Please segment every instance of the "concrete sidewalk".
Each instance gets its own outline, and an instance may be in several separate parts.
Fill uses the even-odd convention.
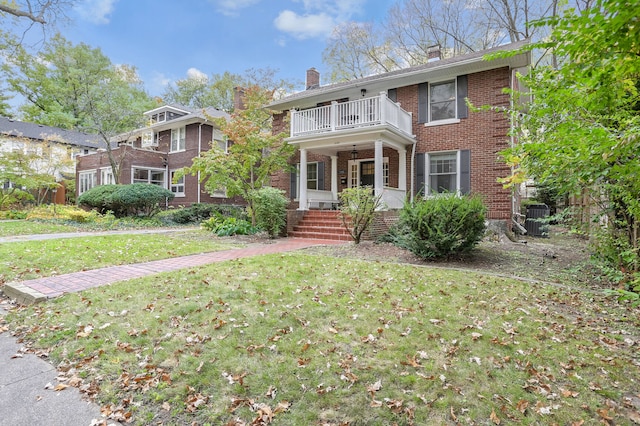
[[[55,367],[46,361],[33,354],[21,352],[22,347],[8,332],[0,333],[0,426],[22,426],[45,425],[68,426],[89,426],[104,421],[99,408],[96,404],[84,400],[77,388],[69,387],[59,391],[52,389],[59,383],[56,379],[58,374]],[[0,330],[2,330],[2,318],[5,313],[0,302]],[[108,425],[120,425],[115,422],[109,422]]]
[[[2,297],[0,297],[0,426],[20,426],[45,425],[68,426],[88,426],[100,424],[105,421],[102,417],[98,406],[83,399],[78,389],[71,387],[58,391],[48,388],[57,386],[57,371],[51,364],[33,354],[21,353],[21,345],[7,332],[2,332],[4,311]],[[76,292],[102,285],[164,272],[193,267],[222,261],[267,254],[287,252],[317,245],[344,244],[340,241],[287,238],[264,244],[253,244],[244,248],[179,257],[137,264],[110,267],[6,284],[3,288],[4,294],[22,304],[38,302],[70,292]],[[107,425],[120,425],[110,421]]]
[[[86,237],[113,235],[140,234],[148,234],[167,233],[187,231],[199,228],[182,227],[184,228],[175,228],[133,229],[102,231],[71,232],[65,233],[39,234],[18,235],[7,237],[0,237],[0,243],[20,242],[59,239]]]

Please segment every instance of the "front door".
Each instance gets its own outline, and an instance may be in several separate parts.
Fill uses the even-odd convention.
[[[364,161],[360,163],[360,186],[368,186],[373,187],[375,182],[375,161]]]

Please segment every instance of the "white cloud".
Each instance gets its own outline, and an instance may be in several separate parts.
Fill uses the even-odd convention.
[[[208,80],[208,78],[207,74],[195,68],[192,67],[187,70],[187,78],[192,79],[204,80]]]
[[[261,1],[259,0],[211,0],[217,6],[217,10],[221,13],[227,16],[237,16],[240,10],[249,7]]]
[[[171,79],[164,74],[159,72],[154,72],[154,73],[150,81],[146,86],[149,91],[152,95],[159,95],[164,92],[164,91],[169,85],[173,83],[172,79]]]
[[[110,21],[110,16],[114,9],[114,5],[119,0],[83,0],[75,6],[75,9],[81,18],[98,25],[108,24]]]
[[[350,20],[355,15],[361,12],[366,0],[294,0],[294,2],[302,5],[303,12],[299,13],[289,10],[283,10],[274,21],[275,28],[283,32],[289,34],[298,39],[304,39],[316,37],[326,37],[330,36],[334,27],[340,23]]]
[[[300,15],[290,10],[283,10],[274,21],[275,26],[279,30],[290,34],[299,39],[303,39],[315,37],[324,37],[330,35],[334,26],[337,25],[335,19],[325,13]]]

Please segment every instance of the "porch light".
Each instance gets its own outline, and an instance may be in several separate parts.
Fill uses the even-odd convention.
[[[358,154],[356,150],[355,145],[353,145],[353,150],[351,152],[351,158],[352,160],[356,160],[358,155]]]
[[[362,87],[361,92],[362,97],[364,97],[366,94],[367,91],[364,87],[363,89]]]

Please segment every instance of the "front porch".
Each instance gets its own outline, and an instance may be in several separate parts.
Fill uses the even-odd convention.
[[[295,186],[299,210],[320,209],[332,209],[337,205],[339,192],[343,189],[360,186],[371,186],[376,196],[381,196],[385,209],[399,209],[412,194],[413,148],[416,140],[412,132],[412,115],[390,99],[382,92],[379,96],[317,107],[301,111],[291,110],[291,135],[286,141],[299,147],[299,163],[297,181],[292,183],[292,192]],[[320,187],[318,173],[324,173],[325,165],[322,161],[322,170],[308,166],[315,163],[310,158],[319,156],[326,159],[329,188]]]

